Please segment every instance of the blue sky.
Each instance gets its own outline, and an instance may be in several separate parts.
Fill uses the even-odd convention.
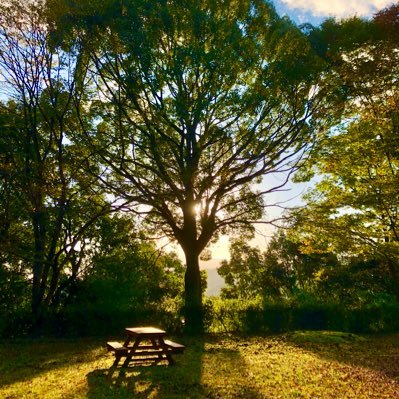
[[[275,7],[281,15],[287,14],[292,20],[298,24],[309,22],[316,25],[323,21],[325,18],[333,16],[339,18],[343,18],[355,15],[365,17],[371,17],[375,12],[388,6],[396,2],[389,0],[274,0]]]

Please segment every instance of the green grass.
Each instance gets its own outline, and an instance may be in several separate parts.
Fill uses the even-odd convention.
[[[287,334],[287,338],[291,341],[298,344],[305,343],[334,344],[342,344],[363,341],[367,340],[364,337],[351,333],[331,331],[295,331],[295,332]]]
[[[186,398],[303,399],[399,399],[399,334],[368,337],[360,337],[353,334],[326,332],[297,332],[280,336],[266,337],[244,337],[221,335],[198,338],[178,338],[188,347],[183,355],[175,356],[177,362],[175,366],[130,367],[124,371],[108,372],[114,357],[106,352],[103,341],[95,340],[65,341],[13,341],[0,343],[0,398],[32,398],[49,399],[64,398],[157,398],[161,399]]]

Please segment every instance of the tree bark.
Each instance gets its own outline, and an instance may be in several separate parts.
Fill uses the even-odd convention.
[[[41,316],[43,299],[44,293],[42,285],[42,278],[45,267],[45,247],[46,233],[44,220],[45,216],[43,211],[35,211],[32,216],[32,220],[34,232],[34,249],[33,270],[32,299],[31,308],[34,319],[39,320]]]
[[[186,262],[185,282],[184,301],[185,331],[190,334],[198,334],[203,333],[204,329],[203,316],[202,291],[201,277],[199,265],[199,256],[203,248],[199,247],[196,217],[194,209],[195,204],[191,182],[186,183],[187,191],[187,199],[183,208],[184,222],[184,227],[182,232],[182,236],[179,242],[185,254]]]
[[[185,303],[184,307],[185,329],[187,333],[192,334],[202,333],[204,331],[203,314],[202,294],[201,277],[199,265],[199,254],[194,250],[187,248],[185,250],[186,263],[185,282]]]

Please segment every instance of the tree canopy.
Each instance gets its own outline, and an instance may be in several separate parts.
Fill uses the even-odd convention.
[[[346,118],[341,126],[331,131],[320,143],[311,163],[311,175],[317,174],[316,188],[307,195],[307,208],[298,212],[296,228],[301,229],[310,246],[379,259],[388,265],[399,297],[398,199],[399,167],[398,149],[399,145],[398,137],[399,94],[398,79],[399,51],[397,39],[398,23],[397,15],[398,5],[393,6],[378,13],[372,21],[353,20],[339,25],[337,30],[352,27],[372,28],[357,44],[355,40],[348,46],[349,38],[336,38],[335,49],[329,56],[336,60],[337,72],[344,83],[348,94],[348,100],[346,104]],[[358,29],[351,32],[356,36]]]
[[[304,153],[312,143],[315,135],[326,124],[325,64],[314,52],[307,38],[286,18],[280,18],[268,1],[227,1],[222,2],[208,1],[167,2],[153,1],[80,5],[73,3],[58,21],[58,30],[69,29],[82,48],[87,67],[87,79],[95,82],[92,104],[96,124],[87,126],[84,141],[94,150],[107,173],[103,181],[118,196],[141,206],[135,209],[146,213],[146,220],[180,244],[186,256],[186,301],[188,324],[201,323],[201,291],[198,258],[206,246],[227,230],[251,232],[253,223],[262,219],[265,207],[270,206],[265,195],[283,187]],[[267,176],[283,175],[280,184],[262,185]],[[91,7],[95,7],[98,18],[93,19]]]

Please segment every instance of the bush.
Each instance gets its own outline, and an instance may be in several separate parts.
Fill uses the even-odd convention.
[[[364,304],[350,307],[326,300],[322,301],[315,297],[307,295],[301,295],[285,300],[278,301],[274,300],[262,300],[258,297],[251,300],[228,299],[214,298],[210,300],[212,304],[211,313],[208,317],[210,321],[209,331],[218,332],[276,333],[299,330],[329,330],[353,332],[359,333],[390,332],[399,330],[399,321],[397,317],[399,313],[399,303],[392,297],[376,300],[367,305]]]
[[[348,310],[349,331],[361,333],[376,332],[391,332],[399,330],[399,320],[397,315],[399,314],[399,303],[389,296],[384,296],[380,295],[368,304],[361,307],[353,308]]]
[[[223,299],[219,297],[213,297],[208,299],[207,312],[207,320],[208,331],[213,332],[241,332],[250,330],[252,328],[250,322],[248,324],[248,314],[257,315],[262,310],[260,297],[252,300],[228,299]]]
[[[271,302],[269,303],[264,303],[262,311],[263,311],[264,329],[268,332],[277,333],[289,330],[291,322],[292,317],[292,313],[289,304],[282,302]]]

